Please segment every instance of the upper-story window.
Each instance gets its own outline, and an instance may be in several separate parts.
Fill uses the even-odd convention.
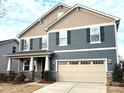
[[[30,48],[30,40],[28,39],[26,40],[24,40],[24,50],[29,50]]]
[[[16,53],[16,47],[14,45],[12,48],[12,53]]]
[[[64,46],[67,45],[67,31],[62,31],[60,32],[59,33],[59,44],[60,46]]]
[[[90,42],[93,43],[100,43],[101,42],[100,33],[100,27],[92,27],[94,28],[90,28]]]
[[[42,49],[46,49],[47,47],[47,38],[42,38]]]
[[[63,12],[59,12],[58,14],[57,12],[57,18],[61,16],[62,14],[63,16]]]

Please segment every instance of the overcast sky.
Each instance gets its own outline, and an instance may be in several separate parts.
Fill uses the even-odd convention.
[[[99,10],[106,13],[116,16],[121,18],[120,27],[119,25],[118,40],[118,44],[119,54],[124,57],[124,22],[124,0],[1,0],[2,2],[2,6],[7,9],[5,10],[7,11],[5,16],[1,18],[0,19],[0,40],[3,40],[12,38],[16,38],[16,36],[28,26],[45,13],[51,8],[55,5],[60,2],[72,6],[76,4],[81,4],[97,10]]]

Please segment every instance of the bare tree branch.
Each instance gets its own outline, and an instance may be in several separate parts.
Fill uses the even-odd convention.
[[[3,2],[4,4],[4,0],[0,0],[0,18],[6,15],[6,7],[5,9]]]

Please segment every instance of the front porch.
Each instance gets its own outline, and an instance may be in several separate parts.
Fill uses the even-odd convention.
[[[51,58],[49,58],[52,53],[53,52],[47,51],[23,51],[25,52],[20,52],[12,54],[9,54],[5,56],[8,57],[9,60],[8,61],[7,71],[8,73],[12,71],[11,70],[12,66],[11,68],[12,59],[18,59],[19,64],[18,67],[18,72],[23,72],[25,75],[27,80],[36,81],[43,79],[44,75],[45,70],[46,71],[50,71],[50,64],[49,59]]]

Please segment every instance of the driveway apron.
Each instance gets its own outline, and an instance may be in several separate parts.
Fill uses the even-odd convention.
[[[74,82],[58,82],[51,84],[44,87],[40,89],[33,92],[34,93],[106,93],[106,88],[105,84],[99,83],[88,83]]]

